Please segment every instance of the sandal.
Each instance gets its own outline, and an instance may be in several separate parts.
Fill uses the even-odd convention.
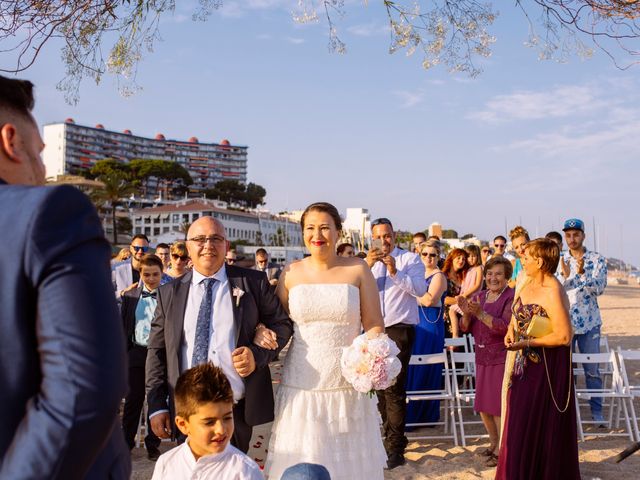
[[[496,467],[498,464],[498,456],[494,454],[491,454],[487,460],[485,464],[488,467]]]
[[[476,455],[487,457],[489,457],[493,455],[495,450],[495,446],[493,449],[489,447],[484,450],[480,452],[476,453]]]

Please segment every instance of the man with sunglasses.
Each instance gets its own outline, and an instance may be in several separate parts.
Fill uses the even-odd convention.
[[[400,350],[399,358],[403,367],[395,384],[386,390],[377,392],[379,409],[383,422],[384,445],[388,455],[387,468],[392,469],[405,463],[404,452],[408,442],[404,432],[406,412],[406,390],[405,385],[408,366],[415,336],[415,325],[419,323],[417,298],[426,294],[425,268],[418,255],[401,249],[396,246],[396,236],[391,221],[386,218],[379,218],[371,222],[372,234],[372,247],[367,254],[366,261],[371,269],[377,284],[386,333],[397,345]]]

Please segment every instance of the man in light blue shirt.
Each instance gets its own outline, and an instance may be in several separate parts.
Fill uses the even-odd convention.
[[[377,392],[379,409],[383,420],[383,434],[385,438],[385,448],[388,455],[387,468],[392,469],[405,463],[404,451],[408,442],[404,433],[406,410],[406,391],[405,387],[407,371],[415,336],[415,326],[419,323],[417,297],[423,296],[427,289],[425,279],[425,268],[418,255],[396,247],[396,235],[390,220],[386,218],[380,218],[371,222],[374,246],[368,252],[366,260],[377,282],[386,334],[397,343],[400,353],[398,357],[402,364],[402,369],[394,386],[382,391]]]
[[[588,251],[583,245],[585,240],[584,223],[579,219],[574,218],[566,221],[563,229],[568,250],[560,260],[561,271],[560,280],[564,287],[569,299],[571,319],[574,331],[573,342],[573,351],[578,347],[580,353],[600,353],[600,333],[602,321],[597,299],[605,290],[607,283],[607,267],[605,258],[596,252]],[[602,381],[597,364],[585,364],[584,369],[587,389],[602,389]],[[599,423],[604,422],[602,411],[602,401],[600,397],[590,398],[590,403],[593,420]]]

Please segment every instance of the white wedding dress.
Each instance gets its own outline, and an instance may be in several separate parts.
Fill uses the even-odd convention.
[[[333,480],[369,480],[382,479],[386,456],[382,442],[376,400],[354,390],[341,375],[340,360],[343,347],[349,346],[361,330],[359,288],[348,284],[301,284],[292,288],[289,293],[290,316],[294,323],[293,339],[285,359],[281,383],[276,392],[275,415],[265,468],[268,480],[279,480],[286,467],[303,462],[319,464],[327,468]]]

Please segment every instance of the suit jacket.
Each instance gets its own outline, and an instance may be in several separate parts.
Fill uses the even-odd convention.
[[[250,375],[244,378],[245,388],[245,419],[248,425],[257,425],[273,421],[274,413],[272,383],[268,364],[276,358],[278,353],[287,343],[293,332],[292,323],[271,288],[265,275],[260,272],[233,266],[225,265],[230,289],[238,288],[245,292],[240,298],[238,306],[233,298],[233,310],[237,347],[246,346],[252,350],[256,364],[256,370]],[[147,396],[150,414],[167,408],[174,415],[173,391],[179,375],[184,369],[180,362],[185,310],[193,272],[188,273],[168,284],[158,287],[158,303],[149,338],[146,369]],[[260,321],[277,334],[278,350],[264,349],[253,344],[255,329]]]
[[[272,279],[278,280],[282,271],[281,267],[275,263],[269,263],[267,267],[264,271],[259,269],[256,264],[252,269],[265,273],[267,276],[268,280],[274,280]]]
[[[94,208],[85,195],[72,187],[32,187],[7,184],[0,180],[0,240],[6,253],[0,262],[0,422],[0,479],[77,479],[128,478],[131,469],[130,458],[120,427],[118,410],[127,386],[122,330],[110,282],[110,250]]]
[[[142,282],[138,287],[125,293],[122,299],[121,310],[125,339],[125,343],[127,351],[133,347],[133,338],[135,327],[135,316],[137,305],[141,295],[143,287]]]

